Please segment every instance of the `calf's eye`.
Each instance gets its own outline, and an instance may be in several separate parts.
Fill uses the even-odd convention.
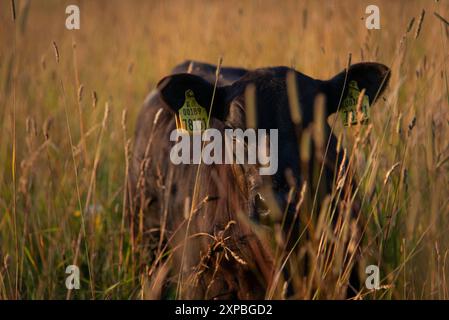
[[[264,197],[259,193],[257,193],[255,197],[255,207],[259,216],[264,216],[269,214],[269,208]]]

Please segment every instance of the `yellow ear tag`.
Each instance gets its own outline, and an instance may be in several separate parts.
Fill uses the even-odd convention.
[[[189,89],[185,91],[185,101],[183,105],[179,110],[176,119],[176,124],[178,129],[182,129],[187,130],[190,134],[197,130],[201,131],[207,129],[207,125],[208,115],[206,109],[199,104],[196,100],[193,91]]]
[[[348,93],[346,97],[343,101],[340,110],[340,114],[342,118],[344,126],[348,126],[350,124],[357,124],[357,106],[358,98],[360,94],[361,90],[359,90],[358,85],[356,81],[353,80],[349,82]],[[363,116],[360,122],[365,124],[369,119],[369,99],[367,95],[364,95],[362,102],[361,111]]]

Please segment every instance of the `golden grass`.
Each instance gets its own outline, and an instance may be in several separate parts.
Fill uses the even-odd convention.
[[[348,195],[338,186],[330,197],[349,203],[360,198],[360,219],[364,222],[361,265],[376,264],[381,267],[381,290],[373,291],[362,288],[359,298],[390,299],[448,299],[449,207],[449,135],[448,32],[449,4],[444,1],[377,1],[381,11],[381,30],[367,30],[362,19],[369,1],[225,1],[134,1],[77,1],[81,10],[81,31],[65,30],[65,3],[60,1],[16,1],[14,10],[8,0],[0,3],[1,40],[0,53],[0,288],[0,299],[28,298],[32,299],[85,298],[91,299],[158,298],[162,280],[168,272],[166,264],[151,265],[134,242],[124,217],[132,134],[137,113],[146,94],[176,64],[188,58],[215,63],[222,55],[224,64],[251,68],[274,65],[287,65],[316,78],[327,79],[346,68],[348,53],[353,61],[379,61],[393,68],[388,91],[371,110],[371,125],[345,128],[332,116],[329,121],[350,164],[349,168],[337,168],[336,186],[345,179],[356,182],[356,193]],[[287,265],[291,268],[306,255],[313,258],[313,267],[306,279],[291,279],[298,293],[295,298],[342,298],[338,283],[348,277],[345,261],[354,257],[343,244],[357,242],[351,233],[353,221],[345,215],[336,233],[330,232],[328,223],[338,206],[328,199],[318,216],[314,201],[315,189],[304,187],[298,208],[312,213],[298,218],[306,223],[294,252],[288,252],[278,226],[273,226],[278,266]],[[66,292],[64,267],[75,262],[82,268],[81,290]],[[303,130],[301,154],[305,161],[313,157],[308,147],[315,138],[325,148],[319,132]],[[271,298],[282,298],[285,286],[281,280],[266,295]],[[170,255],[163,246],[159,244],[159,255]],[[295,115],[295,123],[300,123],[300,115]],[[156,277],[146,277],[145,269]],[[302,94],[291,90],[288,95]]]

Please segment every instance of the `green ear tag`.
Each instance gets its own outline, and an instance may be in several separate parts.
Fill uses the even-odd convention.
[[[190,89],[185,91],[185,101],[183,105],[179,110],[179,113],[177,119],[177,128],[187,130],[190,134],[197,130],[201,131],[207,129],[207,125],[208,115],[206,109],[199,104],[195,98],[194,92]]]
[[[346,97],[343,101],[340,110],[340,114],[342,118],[344,126],[348,126],[350,124],[357,124],[357,102],[361,91],[358,87],[358,85],[356,81],[353,80],[349,82],[348,93]],[[369,119],[369,99],[367,95],[364,95],[362,103],[361,110],[363,116],[360,123],[366,123]]]

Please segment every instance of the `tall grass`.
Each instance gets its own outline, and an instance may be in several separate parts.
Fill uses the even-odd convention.
[[[251,68],[270,65],[287,65],[316,78],[329,78],[346,67],[348,54],[352,53],[352,62],[373,59],[393,68],[389,88],[372,109],[370,125],[344,128],[338,120],[328,119],[339,139],[339,149],[349,162],[348,168],[337,168],[334,192],[317,206],[315,202],[316,187],[304,185],[298,204],[298,217],[306,228],[291,236],[298,244],[293,251],[288,249],[278,220],[270,225],[278,270],[287,265],[295,271],[306,254],[313,263],[307,276],[290,278],[298,298],[339,298],[344,296],[340,285],[347,279],[349,267],[358,253],[350,250],[360,244],[361,267],[374,263],[381,268],[381,288],[377,290],[360,289],[359,298],[392,299],[449,298],[448,266],[449,242],[449,139],[448,31],[449,5],[446,1],[377,1],[381,11],[381,30],[366,30],[362,18],[369,1],[225,1],[163,1],[126,3],[122,1],[77,1],[81,10],[81,30],[72,32],[65,29],[65,3],[60,1],[16,1],[13,20],[10,1],[0,2],[0,59],[0,299],[102,299],[157,298],[168,271],[166,263],[156,265],[143,254],[142,245],[125,222],[129,162],[135,118],[145,95],[171,67],[187,58],[213,62],[223,55],[223,64]],[[335,232],[330,230],[329,221],[340,205],[345,213],[353,202],[359,202],[359,221],[362,225],[361,239],[354,234],[354,221],[344,214]],[[65,267],[74,263],[81,267],[81,289],[68,292],[65,286]],[[303,129],[301,146],[303,161],[316,156],[307,153],[309,143],[324,145],[319,132]],[[267,291],[267,298],[285,298],[285,280],[279,271],[277,281]],[[356,183],[355,194],[343,189],[344,181]],[[295,125],[300,125],[300,115],[295,115]],[[169,254],[161,244],[159,254]]]

